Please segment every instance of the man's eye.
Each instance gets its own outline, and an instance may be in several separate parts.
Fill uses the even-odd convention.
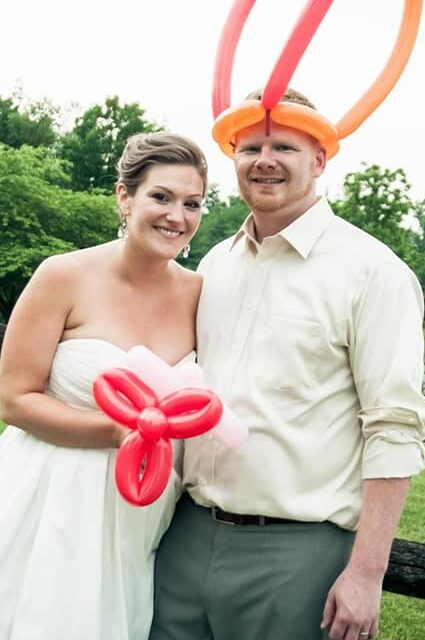
[[[259,152],[259,147],[255,146],[248,146],[246,147],[245,147],[241,150],[243,153],[250,154],[254,154]]]
[[[200,209],[201,205],[198,201],[190,200],[186,202],[185,203],[185,207],[195,211]]]
[[[289,145],[281,144],[283,145],[280,145],[276,146],[276,150],[279,152],[284,152],[284,153],[292,151],[296,150],[295,149],[295,148]]]

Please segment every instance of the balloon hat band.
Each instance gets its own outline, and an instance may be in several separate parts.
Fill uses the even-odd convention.
[[[326,151],[328,159],[336,154],[339,148],[338,131],[333,124],[317,111],[307,106],[290,102],[278,103],[271,111],[266,111],[260,100],[246,100],[236,107],[228,109],[217,119],[213,129],[213,136],[223,152],[230,157],[233,157],[236,137],[239,131],[263,121],[269,112],[271,120],[275,123],[303,131],[318,140],[320,144]]]
[[[225,154],[233,158],[236,136],[241,130],[265,120],[268,128],[270,120],[278,124],[294,128],[311,135],[318,140],[330,159],[339,149],[339,141],[354,132],[382,102],[394,87],[405,67],[412,51],[418,31],[423,0],[405,0],[403,14],[396,42],[385,67],[370,87],[350,110],[335,125],[313,108],[287,101],[279,102],[284,93],[303,54],[334,0],[309,0],[290,35],[274,67],[260,100],[247,100],[230,108],[230,85],[235,53],[242,29],[256,0],[235,0],[224,27],[219,44],[215,64],[213,94],[213,113],[216,120],[213,129],[213,137]]]

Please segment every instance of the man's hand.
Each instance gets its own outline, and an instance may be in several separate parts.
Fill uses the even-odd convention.
[[[325,605],[322,626],[329,633],[329,640],[366,640],[377,635],[378,629],[380,604],[383,580],[387,566],[392,543],[409,485],[410,478],[366,479],[363,483],[363,502],[358,529],[356,535],[350,560],[346,568],[337,579],[330,591]]]
[[[324,610],[322,625],[328,632],[329,640],[366,640],[377,635],[378,631],[380,605],[382,589],[382,576],[368,575],[355,568],[348,565],[335,582],[328,595]]]

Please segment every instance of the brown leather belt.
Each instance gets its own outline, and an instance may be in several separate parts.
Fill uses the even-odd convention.
[[[212,519],[218,522],[233,525],[252,525],[263,526],[271,524],[300,524],[300,521],[282,518],[247,514],[249,515],[238,514],[226,512],[217,507],[211,507]]]

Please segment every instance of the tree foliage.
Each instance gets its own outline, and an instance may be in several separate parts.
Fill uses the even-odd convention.
[[[191,242],[191,250],[188,259],[180,258],[179,260],[183,265],[195,270],[199,262],[209,249],[219,242],[232,235],[239,229],[248,212],[248,206],[237,196],[233,195],[225,200],[221,200],[219,196],[217,187],[213,185],[210,189],[206,201],[206,210],[202,218],[200,227],[196,235]]]
[[[37,147],[44,146],[54,149],[58,157],[65,161],[64,166],[69,177],[68,185],[72,190],[79,191],[99,190],[109,193],[113,192],[116,176],[117,164],[128,138],[135,133],[148,133],[163,130],[160,126],[146,119],[144,110],[137,103],[121,104],[117,96],[106,98],[103,104],[94,105],[76,119],[70,131],[60,131],[60,123],[64,116],[64,109],[54,106],[49,100],[26,102],[23,96],[18,93],[5,99],[0,98],[0,143],[16,148],[26,145]]]
[[[415,271],[419,278],[423,280],[424,266],[424,242],[425,220],[423,215],[424,209],[423,205],[412,200],[409,194],[410,186],[403,169],[392,170],[374,165],[369,165],[364,164],[361,171],[348,174],[344,181],[344,197],[331,203],[335,213],[379,239],[387,245]]]
[[[61,162],[46,149],[23,146],[19,150],[0,145],[0,232],[2,240],[0,246],[0,322],[7,319],[18,296],[35,269],[42,260],[50,255],[101,243],[114,237],[117,225],[114,197],[99,194],[75,193],[59,185],[67,180]]]
[[[71,168],[71,188],[78,191],[86,191],[96,188],[112,193],[116,179],[116,167],[126,142],[131,135],[141,132],[149,133],[162,130],[159,126],[146,120],[144,116],[145,112],[137,103],[121,105],[117,96],[106,99],[104,105],[96,105],[87,110],[82,116],[78,118],[72,130],[61,138],[58,150],[59,156],[68,161]]]
[[[46,100],[30,103],[27,107],[23,106],[22,101],[15,97],[11,97],[4,99],[0,98],[0,142],[12,147],[18,148],[25,144],[36,147],[43,146],[50,146],[55,142],[57,135],[55,129],[56,117],[59,110]]]

